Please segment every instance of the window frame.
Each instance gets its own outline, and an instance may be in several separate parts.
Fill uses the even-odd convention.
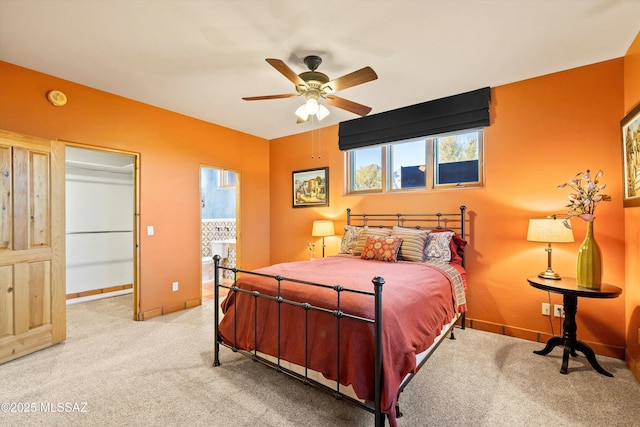
[[[387,154],[383,144],[380,144],[347,151],[345,156],[346,164],[346,194],[377,194],[387,192],[386,173]],[[381,161],[381,189],[357,190],[354,189],[355,169],[354,171],[355,159],[352,153],[355,152],[373,148],[380,147],[381,151],[380,155]]]
[[[220,188],[232,188],[236,187],[237,183],[237,175],[235,172],[224,169],[225,170],[220,170]]]
[[[464,188],[482,188],[484,185],[484,130],[479,128],[442,134],[431,137],[433,141],[433,149],[431,158],[432,162],[432,172],[430,175],[433,181],[431,186],[433,190],[441,189]],[[436,184],[436,169],[437,149],[435,141],[439,138],[455,135],[475,133],[476,131],[478,134],[478,181],[474,182],[464,182],[441,184]]]
[[[389,194],[436,191],[466,188],[484,188],[484,128],[475,128],[445,133],[373,145],[352,150],[345,151],[345,195],[383,194]],[[437,139],[455,135],[466,134],[478,132],[478,181],[440,184],[436,183],[436,171]],[[425,187],[393,188],[393,175],[392,166],[393,161],[392,146],[425,140],[425,168]],[[381,165],[382,181],[380,189],[358,190],[353,190],[355,175],[355,158],[352,153],[378,146],[381,150]]]
[[[396,141],[391,143],[386,144],[386,150],[388,153],[389,164],[387,176],[388,186],[388,192],[393,193],[400,192],[425,191],[429,185],[429,169],[428,165],[429,161],[429,143],[428,138],[422,137],[417,138],[412,138],[400,141]],[[424,142],[425,169],[425,187],[393,188],[393,146],[396,146],[404,144],[419,142],[420,141]]]

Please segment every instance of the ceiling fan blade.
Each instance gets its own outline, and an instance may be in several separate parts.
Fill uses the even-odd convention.
[[[375,80],[379,77],[372,68],[368,66],[328,82],[322,85],[321,89],[330,88],[331,92],[335,92],[374,80]]]
[[[262,96],[248,97],[244,97],[241,99],[249,101],[260,100],[277,99],[286,98],[290,98],[299,96],[299,94],[295,93],[297,94],[288,94],[270,95]]]
[[[350,101],[333,95],[328,95],[326,99],[327,104],[349,111],[359,115],[364,116],[368,114],[373,108],[367,106]]]
[[[307,83],[301,78],[290,68],[281,60],[271,58],[267,58],[266,61],[289,80],[297,86],[302,86],[307,87]]]

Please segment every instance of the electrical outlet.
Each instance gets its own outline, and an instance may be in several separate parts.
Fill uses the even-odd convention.
[[[542,306],[542,315],[549,316],[550,316],[550,304],[548,303],[544,303],[543,301]]]
[[[564,317],[564,310],[563,305],[559,304],[554,304],[554,317]]]
[[[177,282],[173,282],[172,284],[172,288],[174,292],[179,290],[179,283]]]

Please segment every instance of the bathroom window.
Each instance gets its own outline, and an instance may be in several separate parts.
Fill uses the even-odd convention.
[[[236,173],[226,170],[221,170],[221,188],[228,188],[235,187],[237,182]]]

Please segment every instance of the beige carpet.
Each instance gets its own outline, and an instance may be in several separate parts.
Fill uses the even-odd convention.
[[[131,321],[131,295],[68,306],[68,338],[66,342],[0,366],[0,404],[15,402],[14,410],[26,405],[36,413],[0,413],[0,426],[315,426],[372,426],[374,416],[348,404],[222,348],[221,366],[213,369],[213,301],[207,301],[200,307],[143,322]],[[598,356],[603,367],[616,375],[613,379],[597,374],[582,357],[571,360],[568,375],[560,375],[561,352],[558,348],[545,357],[532,354],[541,344],[474,330],[457,331],[457,341],[445,341],[401,397],[401,408],[405,416],[399,419],[399,426],[624,426],[640,425],[640,386],[622,361]],[[74,412],[41,412],[46,408]]]

